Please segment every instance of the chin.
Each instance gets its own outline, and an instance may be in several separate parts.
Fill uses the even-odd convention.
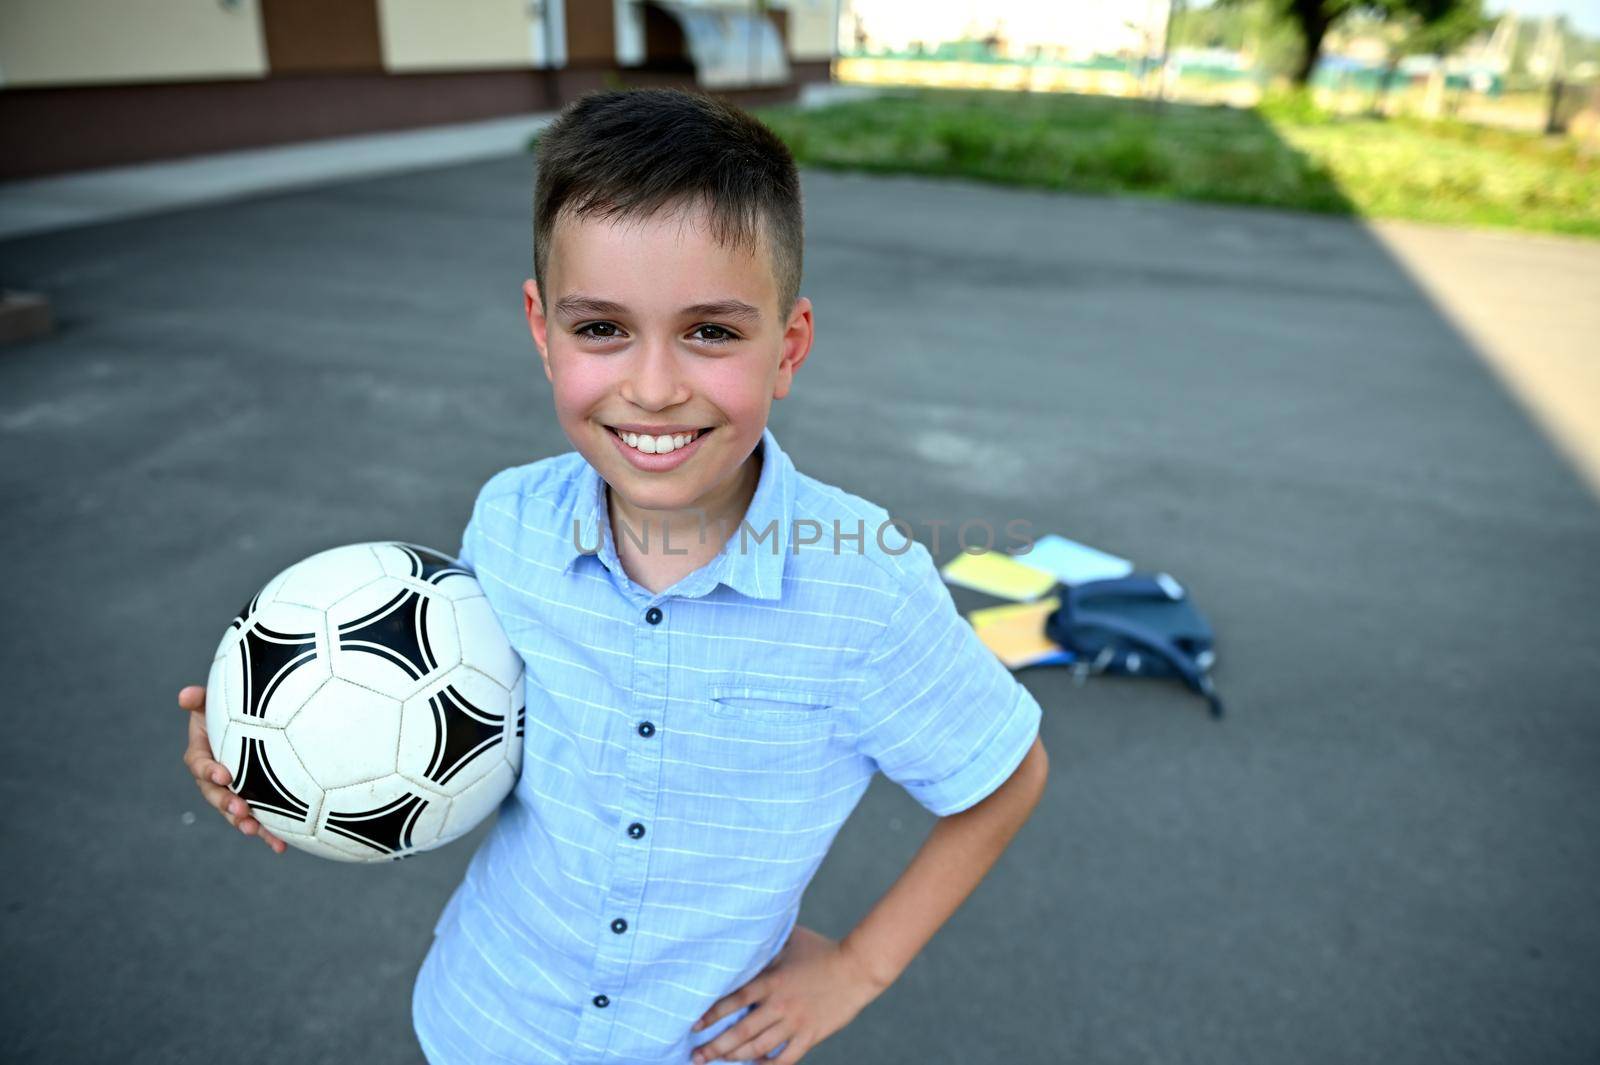
[[[651,510],[680,511],[695,505],[701,493],[699,484],[689,484],[674,486],[666,486],[658,484],[643,484],[630,478],[621,481],[621,487],[626,490],[628,502],[639,508]],[[614,485],[618,483],[607,481]]]

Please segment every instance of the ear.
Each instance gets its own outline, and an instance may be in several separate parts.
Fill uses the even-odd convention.
[[[793,377],[808,356],[814,339],[814,327],[812,305],[808,298],[800,297],[796,302],[786,324],[782,340],[782,350],[773,397],[780,400],[786,397],[792,386]]]
[[[553,380],[550,367],[547,338],[548,325],[537,282],[532,279],[526,279],[522,287],[525,315],[529,323],[530,331],[539,353],[547,379]]]

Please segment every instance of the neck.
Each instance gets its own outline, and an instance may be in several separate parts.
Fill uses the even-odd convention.
[[[762,446],[758,444],[733,477],[713,496],[702,500],[699,506],[681,510],[646,509],[633,506],[606,487],[606,496],[614,543],[620,556],[636,557],[640,554],[659,555],[669,547],[673,556],[705,560],[716,554],[747,512],[759,481],[764,458]]]

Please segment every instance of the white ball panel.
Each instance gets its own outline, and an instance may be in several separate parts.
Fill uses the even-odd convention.
[[[421,786],[437,786],[427,783],[427,769],[435,761],[438,730],[434,700],[451,682],[447,674],[436,679],[403,703],[401,710],[401,722],[399,742],[397,750],[397,771]]]
[[[438,592],[453,601],[458,601],[483,597],[483,592],[481,586],[474,577],[463,573],[453,573],[438,580],[434,586]]]
[[[429,571],[436,572],[443,568],[454,568],[457,562],[452,554],[422,545],[398,542],[372,544],[383,570],[392,576],[424,581]]]
[[[510,716],[510,733],[515,731],[512,695],[489,678],[474,670],[462,666],[408,701],[403,708],[398,768],[406,777],[452,796],[462,793],[508,758],[507,720]]]
[[[390,576],[408,578],[421,577],[416,572],[416,564],[410,555],[397,543],[376,543],[372,545],[374,553],[383,571]]]
[[[440,845],[454,840],[474,829],[495,811],[513,788],[517,774],[505,760],[497,759],[491,765],[491,771],[453,798],[449,812],[442,828],[439,841]]]
[[[220,691],[221,701],[213,704],[213,693],[208,684],[207,707],[208,730],[213,711],[219,709],[226,718],[243,716],[243,677],[241,631],[230,626],[224,642],[220,663],[221,671],[215,674],[221,682]]]
[[[278,590],[288,578],[296,566],[289,566],[277,573],[264,585],[256,598],[258,608],[274,601]]]
[[[223,657],[213,662],[206,685],[205,723],[214,758],[218,755],[229,717],[226,687],[227,658]]]
[[[320,610],[326,610],[358,589],[384,576],[371,547],[365,544],[356,544],[326,550],[304,560],[289,570],[285,580],[275,591],[275,602],[296,603]]]
[[[208,737],[214,758],[226,767],[230,776],[230,782],[237,779],[240,763],[241,749],[240,738],[246,730],[246,726],[230,721],[223,721],[218,728],[212,729],[208,722]]]
[[[400,725],[400,705],[396,700],[336,677],[320,688],[298,711],[285,728],[286,736],[312,777],[325,789],[339,788],[394,773]]]
[[[450,670],[461,662],[461,651],[454,605],[448,598],[431,591],[426,600],[424,609],[419,612],[425,638],[424,649],[430,654],[436,670]]]
[[[230,646],[236,642],[239,637],[240,629],[230,623],[218,643],[213,658],[214,663],[224,657],[228,653]]]
[[[417,583],[386,576],[355,589],[328,609],[328,623],[330,631],[336,634],[339,628],[364,619],[387,605],[406,590],[424,587]]]
[[[252,815],[265,827],[274,834],[281,837],[287,834],[291,834],[297,829],[305,829],[305,823],[297,818],[290,818],[272,810],[264,809],[258,809],[252,805]]]
[[[391,861],[395,856],[375,850],[369,846],[332,832],[320,832],[315,838],[320,845],[337,855],[336,860],[355,863],[367,863]]]
[[[514,701],[514,695],[497,681],[477,670],[465,665],[448,674],[451,685],[482,711],[502,719],[511,711]]]
[[[277,835],[290,845],[318,857],[344,862],[366,861],[365,857],[352,852],[348,852],[316,837],[293,832],[274,830]]]
[[[480,597],[456,602],[455,609],[463,663],[486,674],[508,691],[520,684],[524,668],[522,660],[510,643],[487,600]]]
[[[430,678],[414,679],[400,666],[388,658],[365,651],[344,648],[336,652],[334,676],[398,700],[404,700],[426,683]]]

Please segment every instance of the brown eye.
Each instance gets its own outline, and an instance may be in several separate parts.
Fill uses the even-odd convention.
[[[618,335],[616,326],[609,322],[595,322],[583,325],[574,330],[575,334],[579,336],[594,339],[612,339]],[[602,330],[596,333],[588,330]]]
[[[724,343],[738,339],[736,335],[723,327],[711,324],[707,324],[695,328],[694,333],[700,333],[705,330],[712,330],[716,335],[699,337],[703,342],[715,344]]]

